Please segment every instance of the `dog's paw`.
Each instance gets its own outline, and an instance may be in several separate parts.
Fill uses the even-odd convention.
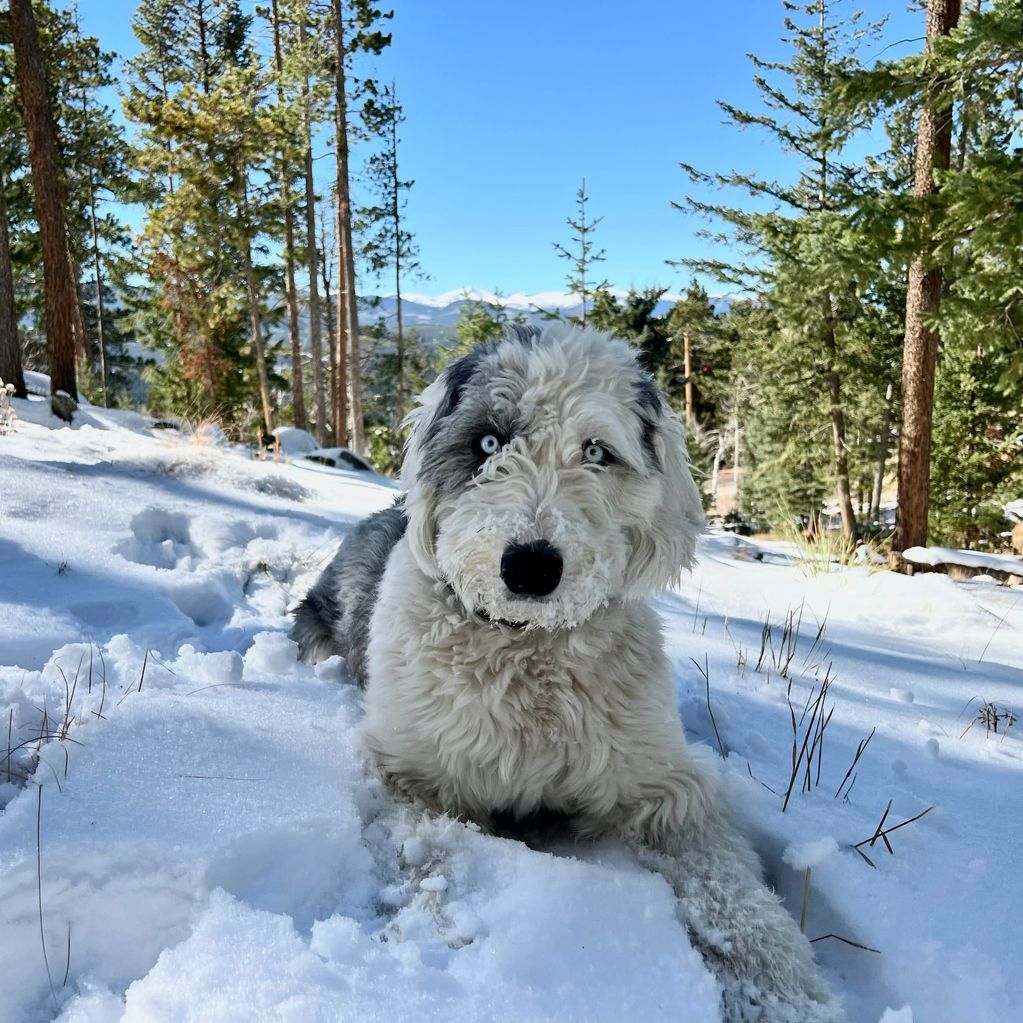
[[[721,977],[722,987],[722,1023],[846,1023],[846,1016],[840,1002],[825,993],[821,999],[804,993],[784,996],[762,989],[757,984],[734,977]]]

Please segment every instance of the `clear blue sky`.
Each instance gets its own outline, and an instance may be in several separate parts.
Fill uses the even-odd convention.
[[[616,286],[659,284],[680,290],[687,278],[664,261],[701,253],[706,245],[695,236],[700,223],[670,207],[689,187],[677,163],[683,159],[705,170],[749,170],[765,175],[786,175],[785,158],[753,131],[742,133],[722,124],[717,97],[745,107],[757,102],[747,51],[768,58],[782,57],[782,0],[633,0],[629,3],[600,0],[394,0],[393,45],[378,61],[380,76],[394,79],[407,114],[400,154],[403,176],[415,178],[408,213],[430,281],[407,283],[408,290],[433,294],[472,285],[512,292],[563,289],[565,265],[553,252],[552,241],[567,240],[566,216],[574,213],[574,194],[585,175],[592,214],[605,217],[596,236],[608,255],[602,271]],[[138,49],[129,24],[135,4],[121,0],[78,0],[85,31],[98,36],[103,46],[128,57]],[[872,20],[888,15],[885,43],[922,37],[923,13],[907,10],[903,1],[849,0],[848,10],[864,9]],[[920,48],[917,41],[890,50],[887,55]],[[330,160],[319,161],[326,182]]]

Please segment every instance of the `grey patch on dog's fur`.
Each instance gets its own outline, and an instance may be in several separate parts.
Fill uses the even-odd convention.
[[[493,342],[486,342],[476,346],[448,367],[444,372],[446,387],[445,397],[427,428],[424,440],[428,442],[439,430],[444,420],[448,418],[460,404],[463,395],[470,382],[480,369],[485,359],[493,353],[495,346]]]
[[[536,340],[541,337],[542,332],[540,328],[536,326],[521,324],[508,324],[505,328],[505,334],[503,340],[514,340],[526,347],[532,347]]]
[[[652,469],[658,472],[663,471],[660,458],[657,452],[655,441],[657,430],[656,424],[645,416],[641,416],[642,428],[642,443],[645,455]]]
[[[496,409],[484,388],[473,387],[470,396],[464,398],[457,410],[450,415],[425,445],[419,473],[420,480],[436,489],[438,494],[454,493],[470,482],[486,458],[479,447],[479,441],[487,434],[496,435],[502,445],[508,443],[517,432],[518,424],[509,411]]]
[[[404,534],[407,523],[400,499],[394,506],[371,516],[348,534],[337,553],[308,594],[294,611],[295,623],[289,635],[299,645],[299,657],[305,663],[316,663],[338,653],[343,656],[350,672],[361,687],[366,684],[366,654],[371,616],[376,602],[380,580],[392,549]]]
[[[644,373],[635,380],[635,387],[640,407],[649,413],[654,418],[658,418],[661,413],[661,397],[654,380]]]

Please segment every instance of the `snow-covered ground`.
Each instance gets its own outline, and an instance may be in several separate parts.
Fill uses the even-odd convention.
[[[615,844],[558,842],[540,851],[450,821],[427,820],[396,803],[366,774],[353,739],[360,703],[335,660],[312,669],[296,662],[287,615],[355,520],[393,501],[394,489],[247,460],[231,449],[195,446],[175,432],[150,432],[142,417],[87,408],[78,429],[56,429],[41,403],[18,403],[18,429],[0,445],[0,1021],[134,1021],[548,1021],[717,1020],[717,988],[677,923],[668,887]],[[777,888],[799,917],[807,865],[812,867],[806,929],[855,1023],[1007,1023],[1023,1018],[1023,999],[1016,991],[1023,940],[1023,724],[1008,725],[1003,712],[1019,709],[1023,684],[1023,594],[988,582],[957,583],[939,574],[908,578],[864,568],[818,571],[797,562],[791,548],[711,534],[694,577],[658,601],[679,683],[679,706],[692,737],[729,751],[722,768]],[[783,814],[792,765],[793,716],[800,750],[824,678],[831,715],[804,791],[805,758]],[[890,802],[885,828],[931,812],[867,846]],[[845,783],[858,744],[874,734]]]

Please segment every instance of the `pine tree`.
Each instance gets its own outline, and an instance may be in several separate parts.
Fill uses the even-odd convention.
[[[1014,0],[996,0],[963,12],[958,28],[945,35],[934,21],[951,23],[955,11],[944,5],[931,11],[932,35],[924,52],[898,61],[888,61],[839,83],[839,98],[854,109],[885,110],[888,122],[919,117],[925,129],[916,182],[897,182],[862,205],[857,217],[877,221],[889,254],[902,248],[917,265],[915,287],[931,282],[930,298],[940,297],[940,306],[907,323],[907,333],[936,345],[937,359],[932,428],[925,429],[927,378],[915,373],[912,419],[903,442],[915,445],[908,462],[933,449],[929,479],[900,481],[900,532],[895,548],[922,539],[919,501],[928,501],[927,529],[945,543],[978,546],[998,544],[998,505],[1023,486],[1023,463],[1014,440],[1020,431],[1019,383],[1022,379],[1023,215],[1019,189],[1023,160],[1015,140],[1018,123],[1017,83],[1023,70],[1023,11]],[[947,136],[948,170],[935,172],[925,159],[932,139],[943,162]],[[933,288],[935,268],[940,268],[943,285],[936,297]],[[919,194],[907,197],[914,183]],[[935,500],[927,500],[928,483]]]
[[[568,291],[580,297],[582,307],[578,322],[584,327],[587,323],[587,304],[593,295],[610,287],[610,282],[604,279],[593,281],[594,264],[606,261],[605,249],[595,250],[592,236],[603,217],[588,220],[586,206],[588,199],[584,178],[576,195],[577,218],[566,218],[566,224],[574,232],[567,246],[557,242],[553,243],[557,255],[569,262],[570,268],[565,278]]]
[[[337,336],[344,339],[349,366],[349,390],[352,425],[352,446],[359,452],[365,448],[362,402],[362,383],[358,307],[352,228],[353,223],[349,161],[351,144],[349,106],[352,98],[375,90],[375,85],[369,80],[358,80],[353,76],[350,61],[355,52],[378,53],[390,43],[390,36],[376,27],[379,21],[391,17],[393,12],[384,13],[366,0],[332,0],[334,51],[334,90],[337,236],[339,289]]]
[[[459,318],[454,327],[455,338],[446,340],[439,348],[438,353],[441,368],[461,357],[475,346],[503,336],[510,319],[507,308],[498,300],[494,301],[473,297],[466,291],[463,297]]]
[[[65,215],[66,194],[57,147],[56,131],[35,18],[30,0],[10,0],[10,22],[15,54],[17,78],[28,142],[44,264],[47,345],[54,413],[68,420],[78,394],[75,367],[75,351],[84,344],[84,330],[77,286],[77,277],[69,248]],[[72,404],[58,399],[61,393],[67,395]]]
[[[663,371],[664,385],[668,394],[686,396],[680,406],[690,410],[692,418],[710,432],[719,428],[723,407],[730,393],[731,339],[725,331],[713,303],[705,289],[696,282],[688,286],[684,295],[674,304],[668,317],[668,332],[671,340]],[[689,360],[685,355],[688,342]]]
[[[943,281],[943,270],[921,251],[910,264],[907,291],[902,387],[903,408],[898,467],[898,508],[893,550],[899,552],[927,542],[931,440],[934,393],[934,380],[939,337],[930,320],[939,311]],[[914,196],[923,202],[937,192],[939,174],[950,167],[952,130],[952,106],[926,95],[920,116]],[[929,46],[955,29],[960,13],[960,0],[927,0],[927,38]]]
[[[268,269],[256,265],[257,240],[273,228],[273,148],[264,142],[275,134],[265,106],[266,77],[248,42],[251,19],[234,0],[187,0],[177,8],[174,38],[166,38],[166,9],[154,2],[136,12],[152,42],[132,66],[132,88],[126,100],[126,113],[142,126],[143,143],[137,160],[150,195],[141,249],[151,283],[136,322],[150,333],[142,338],[164,352],[163,364],[152,368],[151,400],[187,414],[218,414],[241,426],[256,399],[261,407],[264,430],[272,425],[273,388],[277,386],[265,346],[263,320]]]
[[[17,324],[10,242],[7,219],[6,190],[6,176],[0,163],[0,382],[13,385],[15,397],[25,398],[26,394]]]
[[[619,300],[605,285],[595,290],[593,304],[588,322],[592,326],[629,341],[639,349],[641,364],[663,384],[667,383],[665,369],[672,343],[666,315],[656,313],[661,300],[667,289],[654,287],[638,291],[631,288],[623,300]]]
[[[398,127],[404,119],[393,84],[377,97],[369,97],[363,109],[363,119],[371,132],[382,139],[382,146],[367,160],[364,174],[373,202],[360,207],[354,228],[359,239],[359,255],[367,273],[379,280],[388,274],[393,281],[395,291],[396,321],[394,332],[395,348],[395,422],[404,418],[408,389],[406,377],[406,339],[403,321],[402,298],[403,280],[422,272],[414,237],[407,227],[404,214],[408,193],[414,182],[400,178],[398,163]]]
[[[300,330],[295,268],[297,260],[296,243],[294,169],[300,149],[301,126],[298,122],[305,110],[298,111],[288,88],[294,84],[287,78],[282,41],[282,21],[279,0],[272,0],[270,11],[274,56],[274,74],[277,102],[273,117],[279,132],[278,153],[278,170],[281,208],[284,230],[285,293],[288,313],[288,333],[291,357],[292,411],[295,426],[301,429],[308,429],[303,381]]]
[[[765,131],[784,151],[794,155],[800,172],[791,184],[740,173],[705,173],[683,163],[691,179],[702,184],[738,189],[759,205],[767,200],[776,208],[764,213],[688,199],[685,208],[724,222],[727,233],[745,254],[734,261],[699,259],[683,260],[684,265],[746,291],[766,296],[780,327],[771,355],[778,375],[802,383],[789,397],[804,407],[799,415],[815,438],[823,419],[831,433],[831,455],[817,464],[830,467],[828,485],[835,488],[844,533],[851,541],[858,529],[851,491],[855,472],[849,414],[850,377],[882,373],[886,356],[873,334],[878,267],[863,256],[848,214],[860,183],[857,169],[842,158],[846,141],[866,123],[862,115],[837,109],[831,93],[833,77],[856,69],[855,49],[875,30],[859,27],[859,15],[838,22],[833,0],[796,4],[785,1],[787,40],[792,54],[786,62],[766,61],[751,55],[764,110],[750,112],[719,101],[729,120],[739,128],[755,127]],[[780,456],[767,461],[781,475],[777,495],[786,493],[785,476],[791,483],[789,505],[802,505],[820,487],[806,487],[806,465]],[[761,415],[756,425],[761,429],[784,429],[783,423]],[[786,431],[776,439],[780,455],[790,451]],[[764,395],[765,404],[781,400],[780,392]]]
[[[309,0],[296,0],[292,5],[292,16],[298,25],[297,72],[300,82],[302,118],[303,172],[305,203],[305,246],[309,303],[310,347],[315,418],[314,430],[320,443],[324,442],[329,424],[322,349],[322,322],[317,275],[321,259],[317,239],[315,219],[316,196],[313,172],[313,140],[315,124],[323,117],[321,111],[329,68],[329,55],[323,47],[329,40],[330,14],[320,17],[313,10]],[[343,357],[339,362],[335,349],[330,350],[330,360],[339,381],[331,396],[334,441],[342,447],[346,442],[347,399]]]

